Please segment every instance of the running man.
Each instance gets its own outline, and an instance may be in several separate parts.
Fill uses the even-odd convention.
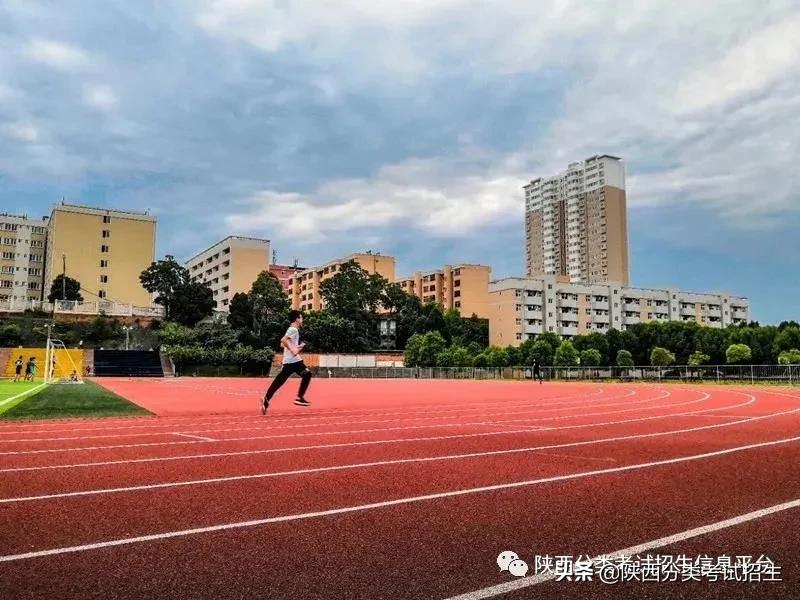
[[[15,364],[15,375],[14,382],[19,382],[22,376],[22,370],[24,365],[24,361],[23,356],[19,356]]]
[[[305,365],[300,355],[305,344],[301,344],[299,340],[299,331],[303,323],[302,313],[298,310],[292,310],[289,315],[290,325],[281,341],[283,352],[282,369],[273,380],[261,403],[261,414],[265,414],[274,395],[283,385],[291,375],[295,374],[301,377],[301,381],[297,398],[293,403],[299,406],[309,406],[310,402],[304,398],[312,376],[310,371]]]
[[[533,378],[534,380],[538,379],[541,385],[543,381],[540,368],[539,362],[536,358],[533,361]]]
[[[36,358],[31,356],[26,366],[25,381],[34,381],[35,376],[37,368]]]

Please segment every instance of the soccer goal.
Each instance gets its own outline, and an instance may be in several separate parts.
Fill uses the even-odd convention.
[[[44,379],[46,383],[83,384],[81,369],[75,362],[71,354],[67,349],[62,341],[55,339],[48,339],[46,349],[44,371],[45,375]]]

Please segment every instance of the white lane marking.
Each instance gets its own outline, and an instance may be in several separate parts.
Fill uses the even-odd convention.
[[[15,400],[21,397],[26,395],[31,394],[41,389],[47,385],[45,382],[39,385],[17,394],[1,401],[0,402],[0,407]]]
[[[189,430],[188,433],[225,433],[238,431],[300,429],[312,427],[325,427],[333,425],[350,425],[373,424],[454,419],[461,418],[462,414],[443,416],[429,416],[397,419],[359,420],[330,423],[325,423],[282,425],[274,427],[265,424],[249,427],[242,427],[219,429],[207,429]],[[32,438],[8,439],[0,440],[0,444],[11,443],[45,442],[136,437],[154,437],[172,434],[168,431],[133,433],[45,438]],[[671,396],[671,392],[666,391],[660,395],[634,402],[623,402],[593,406],[602,407],[650,403]],[[550,412],[564,410],[560,408],[540,410],[536,407],[527,405],[524,410],[504,412],[508,415],[516,415],[545,412]],[[484,414],[474,415],[473,418],[495,415],[498,411],[491,411]],[[636,395],[632,391],[630,394],[608,399],[620,399]],[[579,410],[585,407],[570,407],[569,410]],[[595,415],[608,413],[589,413]],[[570,416],[588,416],[587,414]]]
[[[212,438],[194,435],[184,433],[176,432],[171,432],[173,435],[185,437],[208,442],[214,442],[218,440]]]
[[[593,564],[604,559],[613,559],[625,557],[632,557],[652,550],[669,546],[688,540],[769,516],[775,514],[800,507],[800,499],[791,501],[755,511],[714,523],[695,528],[623,549],[600,555],[590,559]],[[556,579],[556,574],[543,574],[523,578],[492,586],[448,598],[447,600],[483,600],[540,584]]]
[[[299,414],[288,417],[270,417],[269,423],[304,423],[317,420],[339,418],[353,418],[358,413],[369,412],[369,417],[374,413],[378,416],[395,416],[423,414],[443,414],[452,412],[473,411],[495,406],[519,406],[542,407],[585,401],[605,393],[604,388],[595,393],[534,399],[492,400],[484,402],[466,403],[462,405],[448,404],[451,408],[443,409],[420,406],[418,410],[395,412],[386,412],[386,409],[363,409],[350,411],[331,409],[326,413],[315,412],[311,416]],[[231,415],[227,417],[218,417],[211,420],[203,420],[196,417],[144,417],[149,420],[169,421],[157,424],[92,427],[85,428],[35,429],[6,431],[0,423],[0,436],[4,435],[85,431],[111,431],[125,429],[140,429],[163,428],[176,426],[184,428],[193,426],[239,424],[245,424],[265,420],[261,415]],[[560,402],[539,403],[539,401],[556,400]],[[52,424],[64,426],[64,422]],[[630,395],[636,395],[636,391],[632,390]],[[193,421],[189,423],[183,423],[187,420]],[[478,408],[463,408],[473,406]]]
[[[94,495],[182,487],[236,481],[260,479],[315,473],[357,469],[402,464],[435,462],[534,452],[549,450],[580,447],[612,442],[645,439],[731,426],[738,423],[720,424],[645,434],[636,434],[576,442],[510,449],[428,457],[409,458],[300,469],[295,470],[213,478],[198,480],[171,482],[124,487],[89,490],[35,496],[4,498],[0,499],[0,504]],[[790,412],[799,412],[799,408]],[[749,418],[741,422],[750,422]]]
[[[683,463],[743,452],[749,450],[788,444],[800,441],[800,436],[746,445],[706,453],[616,467],[529,480],[512,482],[395,499],[371,503],[317,511],[271,517],[260,519],[132,537],[109,540],[95,543],[0,556],[0,562],[6,562],[79,552],[194,535],[213,532],[239,529],[276,523],[297,521],[415,503],[477,494],[481,493],[529,487],[536,485],[573,480],[609,474],[637,471],[654,467]]]
[[[328,435],[344,435],[368,433],[378,433],[386,431],[399,431],[433,428],[488,425],[488,423],[482,422],[424,426],[416,426],[328,432],[301,433],[221,439],[214,443],[225,443],[229,442],[323,436]],[[479,432],[475,434],[467,434],[467,436],[484,436],[507,435],[518,433],[528,433],[540,431],[555,431],[563,429],[569,429],[595,427],[669,418],[673,416],[680,416],[692,413],[669,413],[655,416],[623,420],[558,427],[542,430],[535,426],[506,431]],[[207,443],[198,441],[187,441],[185,442],[160,442],[105,446],[30,450],[0,452],[0,455],[21,455],[64,452],[101,450],[158,446],[165,446]],[[750,400],[736,405],[714,408],[699,412],[707,412],[745,406],[755,402],[756,398],[750,395]],[[707,399],[710,395],[704,394],[705,398],[681,404],[693,404]],[[438,438],[421,438],[424,439],[449,439],[462,436],[442,436]],[[667,407],[676,406],[680,404],[672,404]],[[521,422],[530,422],[526,418]],[[362,442],[354,442],[354,446]],[[731,392],[745,395],[741,392]],[[329,447],[338,447],[338,445],[333,445]]]

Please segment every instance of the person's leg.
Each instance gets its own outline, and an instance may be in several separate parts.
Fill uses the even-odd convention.
[[[312,373],[308,368],[303,365],[303,369],[300,374],[301,382],[298,393],[298,398],[303,399],[305,398],[305,394],[309,386],[312,377]]]
[[[266,393],[265,397],[268,403],[274,395],[293,373],[292,365],[284,365],[280,371],[273,380]]]

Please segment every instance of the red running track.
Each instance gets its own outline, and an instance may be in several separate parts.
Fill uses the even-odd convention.
[[[176,380],[103,380],[104,384],[161,416],[153,417],[13,423],[0,425],[0,598],[491,598],[791,598],[800,587],[800,390],[666,385],[546,384],[524,382],[315,380],[312,408],[293,407],[290,388],[275,400],[267,418],[256,413],[264,382],[250,380],[180,379]],[[534,555],[599,555],[642,545],[651,554],[767,555],[782,568],[782,582],[621,584],[560,582],[500,573],[495,560],[500,551],[513,550],[533,565]]]

